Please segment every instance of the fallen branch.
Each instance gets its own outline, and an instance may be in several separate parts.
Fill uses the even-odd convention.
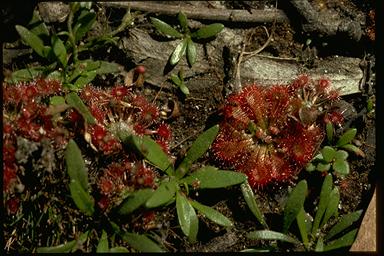
[[[169,15],[176,15],[181,11],[187,15],[187,17],[194,19],[239,22],[254,23],[267,23],[276,21],[280,23],[289,21],[287,17],[283,11],[278,9],[264,10],[252,10],[252,13],[246,10],[213,9],[203,9],[201,8],[197,9],[194,7],[173,5],[154,3],[147,1],[140,2],[136,1],[131,2],[101,2],[98,4],[110,7],[125,8],[153,13]]]

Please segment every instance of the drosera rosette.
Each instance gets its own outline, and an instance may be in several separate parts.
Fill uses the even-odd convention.
[[[168,125],[160,122],[159,111],[155,104],[151,103],[142,95],[134,93],[132,88],[122,85],[116,85],[108,89],[100,89],[88,84],[80,93],[80,97],[88,107],[96,120],[96,124],[87,125],[86,132],[91,135],[89,142],[94,149],[102,151],[105,155],[118,152],[122,149],[122,144],[126,143],[130,135],[151,135],[163,148],[165,152],[169,152],[169,142],[171,138],[171,131]]]
[[[261,188],[273,182],[282,182],[291,180],[313,157],[324,138],[323,125],[323,116],[327,112],[325,106],[333,101],[337,101],[339,97],[338,91],[330,89],[330,82],[326,79],[312,80],[306,75],[302,75],[289,84],[283,85],[262,86],[255,84],[245,87],[242,91],[228,95],[223,111],[223,120],[220,125],[220,131],[212,147],[215,158],[226,167],[232,167],[248,176],[248,181],[253,188]]]

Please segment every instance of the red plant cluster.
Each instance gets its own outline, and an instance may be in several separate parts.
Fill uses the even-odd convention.
[[[133,163],[130,159],[126,158],[119,163],[113,163],[107,166],[104,170],[103,174],[98,181],[98,185],[100,192],[102,196],[98,202],[99,207],[103,210],[107,209],[112,205],[115,200],[118,201],[121,197],[121,193],[129,191],[133,191],[145,187],[154,187],[157,185],[155,183],[156,173],[152,168],[147,167],[141,162],[137,161],[133,161]]]
[[[241,92],[230,95],[226,100],[226,104],[223,110],[224,119],[220,126],[220,131],[212,146],[212,150],[216,158],[222,163],[246,174],[250,185],[255,188],[260,188],[274,181],[288,181],[301,170],[312,158],[323,139],[322,117],[325,113],[322,108],[326,102],[338,100],[338,91],[330,89],[330,82],[324,78],[314,82],[305,75],[301,75],[289,85],[276,85],[268,87],[253,85],[246,87]],[[339,114],[333,114],[334,118]]]

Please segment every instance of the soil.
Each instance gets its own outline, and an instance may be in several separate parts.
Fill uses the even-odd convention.
[[[375,160],[375,116],[366,110],[367,100],[375,98],[375,69],[374,42],[368,33],[372,22],[367,14],[374,9],[373,1],[330,1],[314,0],[310,3],[319,11],[330,11],[339,13],[343,17],[366,17],[367,21],[362,26],[364,30],[362,38],[359,42],[347,41],[337,35],[329,36],[319,36],[311,32],[305,33],[298,22],[254,24],[234,24],[223,22],[236,36],[241,36],[245,43],[244,51],[249,52],[259,49],[268,39],[267,31],[274,31],[273,38],[260,54],[280,58],[283,65],[289,59],[296,59],[300,70],[309,70],[318,65],[323,59],[337,55],[359,59],[370,64],[364,72],[365,82],[359,86],[360,92],[342,96],[346,113],[345,125],[336,132],[340,134],[347,129],[353,127],[358,129],[356,142],[365,154],[364,158],[349,154],[350,174],[343,178],[335,176],[334,184],[340,187],[340,197],[339,214],[342,215],[360,209],[366,210],[374,191],[376,179]],[[117,216],[103,216],[97,220],[84,216],[76,210],[70,198],[62,196],[66,189],[62,182],[54,191],[36,186],[42,183],[36,171],[23,178],[23,182],[36,184],[35,190],[30,191],[30,204],[23,207],[35,207],[34,198],[39,200],[39,204],[46,211],[61,209],[62,213],[52,212],[53,216],[60,216],[61,220],[50,223],[51,219],[44,217],[33,227],[21,224],[19,228],[35,228],[35,237],[31,238],[18,233],[19,247],[31,249],[46,243],[46,230],[61,230],[64,236],[72,236],[76,231],[65,231],[75,222],[85,230],[90,226],[96,226],[112,219],[124,228],[133,226],[135,230],[155,234],[155,238],[171,252],[226,252],[240,251],[247,248],[269,246],[267,242],[246,239],[246,233],[262,228],[250,211],[244,201],[239,187],[235,186],[227,189],[208,190],[191,193],[191,197],[218,210],[234,222],[234,227],[228,230],[200,216],[198,243],[190,244],[178,226],[175,206],[156,210],[156,219],[147,225],[135,226],[134,223],[141,222],[145,212],[134,213],[128,223]],[[155,71],[158,62],[165,66],[166,59],[153,57],[149,54],[138,59],[143,52],[133,52],[124,41],[129,40],[135,32],[125,31],[121,35],[120,47],[112,47],[107,58],[124,66],[127,71],[140,64],[147,66],[146,82],[140,90],[164,112],[164,121],[171,126],[173,137],[170,147],[172,155],[180,159],[201,132],[221,120],[220,110],[225,102],[225,97],[236,89],[235,66],[239,51],[238,45],[220,40],[209,43],[199,50],[202,65],[190,70],[183,59],[180,65],[186,68],[186,84],[190,91],[189,95],[185,96],[166,79],[173,72]],[[313,211],[317,202],[323,176],[319,173],[309,173],[304,170],[294,179],[285,183],[273,184],[255,192],[261,210],[264,214],[271,230],[281,230],[283,206],[289,190],[301,179],[307,179],[310,193],[307,197],[307,211]],[[226,1],[224,6],[217,2],[211,2],[227,9],[259,10],[274,7],[276,1]],[[139,14],[134,29],[151,36],[153,31],[147,20],[151,14]],[[15,66],[20,67],[24,61],[32,62],[24,57],[4,57],[4,70],[12,70]],[[98,10],[103,11],[111,19],[117,20],[125,13],[121,10],[102,6]],[[195,169],[206,164],[221,166],[219,162],[215,161],[209,153],[191,168]],[[3,43],[4,55],[14,50],[22,50],[19,43]],[[207,8],[205,3],[191,1],[178,4],[200,8]],[[52,172],[46,177],[65,182],[69,178]],[[32,142],[20,141],[25,147],[28,154],[41,154],[32,150]],[[9,228],[5,227],[5,242],[15,236]],[[97,60],[101,56],[105,57],[104,51],[109,49],[101,49],[92,56]],[[250,77],[240,77],[243,84],[251,83],[255,80]],[[166,56],[172,49],[171,42],[159,42],[167,45]],[[122,82],[122,77],[112,77],[109,83]],[[284,249],[292,251],[301,251],[305,249],[298,246]],[[7,215],[5,223],[19,222]],[[52,169],[64,163],[53,162]],[[218,49],[222,55],[218,55],[210,47]],[[197,25],[207,21],[194,21]],[[59,237],[55,237],[58,243],[63,240]],[[41,196],[33,196],[38,190]],[[48,221],[48,226],[43,226],[44,221]],[[283,10],[291,10],[283,5]],[[61,25],[52,22],[52,26]],[[96,240],[90,243],[97,244]]]

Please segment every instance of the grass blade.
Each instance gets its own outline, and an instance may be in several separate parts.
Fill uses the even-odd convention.
[[[306,218],[306,213],[303,206],[297,215],[296,218],[302,240],[304,245],[307,250],[309,249],[309,242],[308,237],[307,226],[306,222],[308,221]]]
[[[324,239],[326,240],[330,240],[330,239],[338,234],[344,230],[349,227],[355,222],[360,219],[361,213],[362,215],[362,210],[360,210],[344,215],[343,215],[336,225],[332,227],[330,231],[327,234]]]
[[[299,212],[303,207],[305,199],[307,192],[307,184],[306,180],[301,180],[292,191],[289,196],[286,203],[284,210],[283,229],[283,233],[287,233],[288,230],[290,226],[298,214]]]
[[[339,191],[337,187],[335,187],[331,192],[329,202],[324,215],[323,219],[321,223],[320,228],[325,225],[330,218],[337,212],[340,199],[340,195]]]
[[[320,196],[319,204],[316,213],[312,228],[312,234],[315,235],[319,228],[320,223],[328,205],[329,200],[332,189],[333,180],[331,174],[328,174],[325,178],[321,189]]]
[[[352,245],[356,237],[358,230],[357,228],[347,233],[343,236],[338,239],[335,240],[324,246],[323,251],[328,251],[338,249],[343,247],[347,247]]]
[[[247,236],[248,239],[259,240],[277,240],[291,243],[295,243],[293,244],[299,243],[298,241],[290,236],[287,235],[279,232],[268,230],[261,230],[257,231],[253,231],[248,233]]]

